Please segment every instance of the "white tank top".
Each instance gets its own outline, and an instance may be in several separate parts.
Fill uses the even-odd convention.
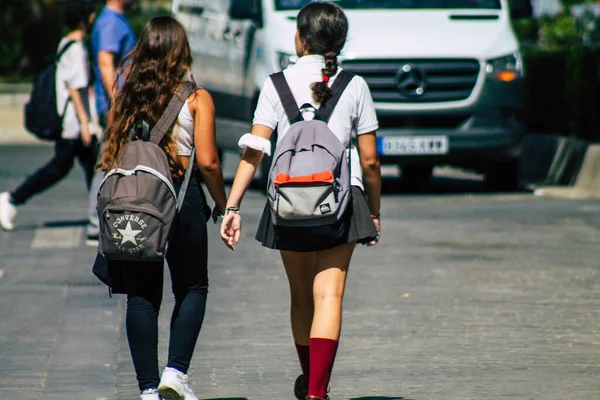
[[[190,114],[188,101],[187,99],[180,112],[173,128],[173,134],[178,146],[178,155],[183,156],[190,156],[194,145],[194,120]]]

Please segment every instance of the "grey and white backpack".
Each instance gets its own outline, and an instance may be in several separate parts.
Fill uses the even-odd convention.
[[[159,145],[176,120],[186,100],[196,89],[194,83],[186,82],[180,86],[168,105],[166,110],[150,132],[147,122],[139,121],[130,132],[130,139],[125,146],[117,168],[107,172],[98,192],[97,210],[100,222],[99,252],[108,260],[137,261],[157,261],[164,259],[173,223],[182,204],[191,175],[194,157],[193,150],[178,196],[174,187],[167,155]]]
[[[291,125],[289,130],[277,145],[273,158],[267,189],[273,224],[280,226],[304,227],[330,225],[341,219],[348,207],[351,195],[349,151],[329,128],[327,124],[342,94],[354,76],[350,72],[341,70],[331,87],[333,95],[316,110],[314,120],[305,121],[302,116],[302,110],[315,107],[307,103],[299,109],[282,71],[270,76],[274,84]]]

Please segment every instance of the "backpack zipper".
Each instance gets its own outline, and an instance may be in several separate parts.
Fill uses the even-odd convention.
[[[172,193],[175,198],[177,198],[176,192],[173,186],[169,180],[165,176],[155,169],[153,168],[142,165],[139,165],[134,168],[130,170],[119,168],[108,171],[100,185],[98,191],[98,195],[102,187],[108,178],[115,174],[126,176],[131,176],[135,175],[139,171],[149,173],[155,176],[165,183]]]

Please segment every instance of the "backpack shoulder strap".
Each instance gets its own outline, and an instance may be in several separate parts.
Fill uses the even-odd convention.
[[[61,58],[72,45],[76,43],[75,39],[67,42],[57,54],[54,61],[55,67],[59,62]],[[62,114],[59,115],[60,118],[63,119],[66,113],[68,107],[71,101],[71,96],[69,95],[65,104]]]
[[[341,70],[335,80],[331,88],[332,92],[332,97],[322,104],[318,111],[319,118],[323,121],[327,123],[329,120],[333,112],[343,93],[348,85],[355,75],[345,70]]]
[[[64,54],[72,45],[76,43],[75,39],[70,41],[68,41],[57,54],[55,58],[55,63],[58,63]]]
[[[283,106],[290,123],[291,124],[302,120],[302,116],[298,107],[296,101],[286,80],[283,71],[276,73],[272,74],[270,77],[278,94]]]
[[[188,98],[196,89],[196,87],[194,83],[187,81],[181,84],[171,99],[166,109],[156,124],[150,132],[150,142],[154,143],[158,145],[162,140],[176,120],[185,102]]]

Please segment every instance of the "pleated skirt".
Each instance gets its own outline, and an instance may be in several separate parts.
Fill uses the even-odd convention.
[[[362,244],[369,243],[377,237],[377,231],[371,217],[365,194],[362,189],[356,186],[351,186],[351,203],[342,218],[334,224],[315,227],[289,227],[275,226],[272,221],[270,206],[267,200],[257,231],[256,238],[263,246],[271,249],[300,252],[309,252],[327,250],[343,244],[355,242]]]

